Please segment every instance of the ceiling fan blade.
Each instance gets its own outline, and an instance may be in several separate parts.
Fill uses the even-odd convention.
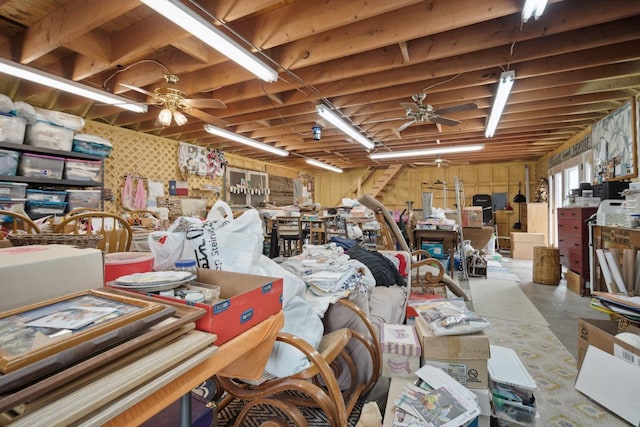
[[[202,111],[195,108],[191,108],[188,114],[201,120],[207,123],[212,124],[219,127],[225,127],[229,124],[225,120]]]
[[[472,102],[473,103],[462,104],[450,107],[448,107],[437,110],[433,112],[438,115],[444,114],[448,114],[456,112],[465,111],[476,109],[478,108],[477,104]]]
[[[398,133],[401,132],[407,128],[411,125],[417,122],[415,121],[417,120],[413,120],[406,122],[402,125],[397,128],[396,130]]]
[[[432,122],[438,124],[443,124],[449,126],[455,126],[461,123],[460,121],[448,118],[442,117],[434,117],[429,120]]]
[[[416,104],[415,103],[401,102],[400,104],[405,110],[414,112],[418,112],[420,111],[420,107]]]
[[[151,97],[155,99],[156,98],[156,94],[154,93],[138,87],[136,86],[130,85],[123,83],[119,83],[120,85],[129,89],[146,95]]]
[[[227,108],[225,103],[218,99],[200,99],[197,98],[193,99],[185,99],[184,102],[188,103],[191,107],[196,108],[217,108],[222,109]]]

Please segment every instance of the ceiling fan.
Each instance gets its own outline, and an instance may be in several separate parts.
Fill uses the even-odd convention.
[[[118,83],[127,88],[146,95],[151,99],[147,103],[151,105],[156,105],[162,108],[157,118],[157,123],[163,126],[170,126],[173,120],[179,126],[185,125],[188,121],[183,112],[213,124],[221,126],[227,126],[225,121],[202,111],[198,110],[200,108],[226,108],[226,105],[221,100],[212,98],[205,98],[201,99],[195,98],[191,99],[186,97],[185,93],[172,86],[176,85],[179,79],[176,75],[168,73],[163,75],[168,86],[155,88],[152,92],[139,87],[123,83]]]
[[[450,161],[439,156],[437,158],[430,162],[417,162],[413,163],[414,165],[431,166],[435,166],[439,168],[442,167],[447,167],[451,164],[461,165],[465,165],[469,163],[467,162]]]
[[[431,105],[423,103],[426,98],[426,93],[423,92],[412,95],[413,103],[407,102],[401,102],[400,104],[406,111],[406,117],[412,119],[396,129],[392,129],[395,135],[400,138],[400,133],[408,127],[415,123],[421,123],[428,122],[436,124],[441,132],[440,125],[453,126],[460,124],[460,121],[442,116],[443,114],[447,114],[475,109],[477,108],[477,104],[473,103],[468,103],[440,109],[436,109]]]

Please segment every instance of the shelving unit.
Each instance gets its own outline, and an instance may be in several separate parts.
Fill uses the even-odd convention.
[[[43,186],[59,188],[67,188],[71,187],[78,188],[99,188],[102,194],[104,187],[104,159],[100,156],[92,155],[70,151],[62,151],[45,148],[37,147],[25,144],[16,144],[0,142],[0,149],[12,150],[22,153],[28,153],[53,156],[63,158],[69,158],[96,161],[102,161],[102,168],[100,182],[96,182],[40,177],[28,177],[13,175],[0,175],[0,181],[9,182],[25,183],[31,186]]]

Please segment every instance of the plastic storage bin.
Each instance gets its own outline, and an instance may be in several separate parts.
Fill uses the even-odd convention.
[[[507,399],[503,399],[494,395],[492,397],[493,407],[495,412],[496,418],[513,423],[517,423],[519,425],[534,426],[537,412],[534,403],[530,406]]]
[[[104,157],[108,157],[113,147],[109,141],[103,138],[94,135],[84,134],[76,134],[73,139],[72,151]]]
[[[17,171],[19,158],[20,158],[20,153],[16,151],[8,150],[4,150],[0,149],[0,175],[15,176]]]
[[[56,179],[61,179],[63,175],[64,165],[64,159],[50,156],[39,155],[28,153],[23,153],[20,158],[18,170],[20,176],[31,177],[42,177]]]
[[[73,130],[60,126],[45,122],[39,121],[34,124],[27,126],[25,137],[25,142],[29,145],[63,151],[71,151],[74,132]]]
[[[44,201],[26,200],[25,211],[29,216],[42,215],[63,215],[65,211],[67,204],[66,202],[56,202]]]
[[[31,189],[26,190],[26,200],[40,201],[59,202],[66,202],[67,192],[65,191],[54,191]]]
[[[71,190],[67,190],[68,196],[67,203],[68,201],[68,211],[78,208],[82,207],[87,208],[99,208],[101,199],[101,190],[73,190],[69,189]]]
[[[26,199],[24,198],[0,198],[0,210],[11,211],[16,211],[20,213],[24,211]],[[5,216],[0,215],[0,222],[10,221],[10,218]]]
[[[28,125],[25,134],[25,143],[34,146],[64,151],[71,151],[73,142],[74,131],[79,130],[84,126],[84,119],[78,116],[39,108],[35,108],[37,115],[37,122],[32,125]]]
[[[4,142],[18,144],[23,144],[26,128],[26,122],[23,118],[0,113],[0,142]]]
[[[25,198],[27,186],[28,185],[25,183],[0,182],[0,198]]]
[[[93,161],[77,159],[68,159],[65,160],[65,166],[64,177],[71,180],[95,182],[99,183],[101,180],[101,173],[102,161]]]

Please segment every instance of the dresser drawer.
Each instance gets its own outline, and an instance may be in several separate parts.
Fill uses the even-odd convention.
[[[558,238],[558,248],[563,249],[572,250],[576,250],[580,251],[583,247],[583,240],[581,236],[571,235],[566,235],[559,233]]]
[[[571,235],[575,236],[582,237],[586,231],[586,227],[581,220],[567,219],[558,219],[558,236],[569,236]]]
[[[558,222],[561,222],[562,219],[573,219],[578,220],[582,222],[590,217],[594,213],[598,210],[594,207],[577,207],[575,208],[558,208],[557,210]]]
[[[588,260],[585,260],[582,251],[578,251],[570,250],[569,253],[569,261],[567,265],[570,270],[580,273],[583,276],[584,270],[588,264]]]

